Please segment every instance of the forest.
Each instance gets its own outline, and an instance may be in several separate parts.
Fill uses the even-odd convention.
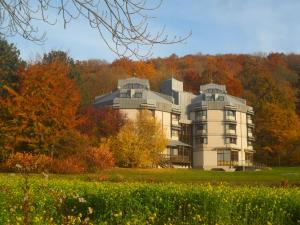
[[[13,164],[26,154],[26,162],[34,161],[37,155],[44,155],[40,161],[41,167],[47,166],[51,158],[54,172],[68,172],[68,167],[73,172],[81,172],[95,168],[109,167],[118,161],[110,147],[117,143],[111,143],[112,137],[118,136],[127,122],[125,116],[111,109],[97,109],[92,106],[94,97],[115,90],[118,79],[126,78],[132,75],[150,80],[151,89],[158,91],[162,81],[171,77],[183,81],[185,90],[190,92],[197,93],[200,85],[212,81],[216,83],[226,85],[229,94],[246,99],[248,104],[254,108],[255,136],[254,150],[256,150],[255,161],[270,166],[291,166],[300,165],[300,55],[279,53],[259,54],[188,55],[180,57],[175,54],[165,58],[154,58],[136,61],[126,58],[117,59],[111,63],[98,59],[94,59],[81,61],[72,59],[66,52],[54,50],[29,62],[22,61],[18,48],[4,40],[0,38],[0,160],[4,169]]]

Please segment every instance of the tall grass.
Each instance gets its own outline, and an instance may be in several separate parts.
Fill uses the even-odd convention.
[[[291,224],[300,224],[300,188],[242,187],[219,185],[213,186],[208,184],[202,185],[134,183],[86,182],[71,180],[48,180],[35,177],[30,179],[29,204],[30,211],[29,215],[30,224],[248,224],[276,224],[280,225]],[[0,224],[22,224],[23,219],[22,208],[24,201],[22,193],[22,182],[19,177],[7,177],[0,180]]]

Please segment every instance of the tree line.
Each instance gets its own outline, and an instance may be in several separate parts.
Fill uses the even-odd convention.
[[[130,152],[126,153],[137,158],[130,159],[119,153],[127,147],[121,146],[128,138],[138,134],[138,124],[131,124],[124,115],[111,109],[98,109],[92,106],[94,97],[115,90],[118,80],[133,75],[150,80],[151,88],[158,91],[161,83],[172,76],[184,82],[184,89],[195,93],[199,92],[199,86],[212,80],[216,83],[225,84],[229,94],[244,98],[254,108],[255,136],[256,161],[271,165],[300,165],[300,124],[299,120],[300,108],[300,55],[276,53],[265,55],[242,55],[238,54],[216,55],[190,55],[179,57],[174,54],[165,58],[154,58],[147,60],[134,61],[127,58],[122,58],[109,63],[103,60],[96,60],[76,61],[63,51],[52,51],[42,56],[33,63],[28,63],[22,60],[18,49],[4,39],[0,39],[0,141],[1,161],[14,160],[12,156],[18,153],[35,155],[42,154],[52,159],[60,160],[62,165],[71,164],[79,159],[85,158],[80,171],[85,170],[87,161],[96,167],[102,161],[108,160],[110,166],[114,160],[118,165],[129,166],[143,166],[155,163],[158,159],[156,154],[144,151],[153,156],[152,161],[145,155],[138,157],[136,153]],[[162,149],[166,141],[158,142],[155,148]],[[146,114],[141,120],[155,124],[157,121],[150,121]],[[97,156],[100,162],[90,162]],[[163,132],[153,128],[153,132]],[[90,159],[81,155],[91,155]]]

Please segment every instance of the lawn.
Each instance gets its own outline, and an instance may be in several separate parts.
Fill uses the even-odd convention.
[[[73,175],[50,175],[50,179],[72,179],[84,181],[102,181],[125,182],[138,182],[171,183],[198,183],[196,184],[207,183],[216,184],[225,183],[229,185],[248,185],[255,186],[260,185],[275,186],[279,186],[282,184],[289,185],[300,186],[300,167],[279,167],[281,168],[276,168],[259,171],[220,172],[214,171],[207,171],[192,169],[136,169],[116,168],[100,172],[95,174]]]

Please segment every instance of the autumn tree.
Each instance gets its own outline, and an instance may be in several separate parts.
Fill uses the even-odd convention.
[[[237,73],[236,75],[230,66],[230,65],[224,58],[217,56],[213,57],[209,56],[211,57],[207,57],[207,63],[205,71],[203,71],[202,76],[202,80],[206,82],[207,83],[212,82],[226,85],[227,90],[229,94],[236,96],[241,96],[243,88],[242,84],[241,84],[240,80],[237,79]]]
[[[92,139],[96,139],[93,141],[99,142],[101,138],[107,138],[116,135],[119,131],[126,121],[126,116],[119,111],[119,110],[108,107],[103,108],[91,106],[81,109],[81,116],[84,118],[78,126],[78,130]]]
[[[7,112],[8,116],[6,121],[0,121],[5,125],[3,129],[10,130],[6,134],[11,140],[10,145],[13,150],[24,152],[37,152],[46,154],[53,153],[55,144],[58,138],[63,136],[75,129],[78,121],[76,115],[77,110],[80,103],[80,96],[79,91],[73,81],[67,78],[70,68],[62,63],[57,62],[50,64],[42,64],[30,65],[21,72],[22,82],[18,93],[9,88],[9,98],[1,101],[0,104],[7,106]]]
[[[160,153],[164,150],[167,144],[167,140],[163,130],[158,122],[152,116],[150,112],[146,111],[141,111],[137,117],[135,121],[127,121],[118,134],[114,137],[110,139],[111,149],[117,162],[120,166],[131,167],[143,167],[152,166],[159,162],[160,157]]]
[[[127,58],[123,58],[121,59],[116,60],[112,63],[112,67],[115,67],[124,69],[124,70],[128,76],[138,76],[138,77],[152,80],[155,77],[156,71],[153,64],[151,62],[143,61],[144,60],[134,61]]]
[[[277,165],[286,164],[283,160],[285,157],[291,157],[290,155],[288,156],[287,153],[289,151],[290,143],[295,141],[300,140],[300,122],[299,118],[295,112],[291,110],[287,109],[281,107],[276,104],[266,103],[259,108],[256,113],[255,122],[257,126],[255,130],[257,142],[256,143],[258,153],[258,157],[263,151],[267,151],[270,159],[263,159],[268,161],[271,163]]]

